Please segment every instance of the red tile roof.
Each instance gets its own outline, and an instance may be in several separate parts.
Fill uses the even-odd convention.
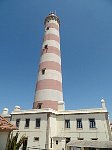
[[[7,131],[16,130],[17,128],[17,127],[5,119],[4,117],[0,116],[0,131]]]

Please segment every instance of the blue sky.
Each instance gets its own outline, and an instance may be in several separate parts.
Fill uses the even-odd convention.
[[[112,119],[112,49],[112,0],[44,0],[0,0],[0,113],[4,107],[8,107],[11,112],[16,104],[22,107],[22,109],[28,109],[32,108],[34,97],[35,86],[37,77],[37,73],[44,30],[44,24],[43,26],[44,19],[49,13],[51,11],[56,10],[61,22],[60,30],[61,42],[62,62],[63,80],[63,84],[64,100],[66,105],[66,109],[71,109],[90,108],[101,107],[101,102],[102,96],[106,101],[107,107]]]

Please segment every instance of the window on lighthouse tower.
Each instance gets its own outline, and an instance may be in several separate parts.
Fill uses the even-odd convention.
[[[47,49],[48,49],[48,45],[45,45],[44,48]]]
[[[45,73],[46,68],[43,68],[42,71],[42,75],[46,74]]]
[[[48,47],[48,45],[45,45],[42,51],[42,54],[47,53]]]
[[[38,109],[41,109],[42,105],[42,103],[39,103],[37,106]]]
[[[46,27],[46,30],[49,30],[49,27]]]

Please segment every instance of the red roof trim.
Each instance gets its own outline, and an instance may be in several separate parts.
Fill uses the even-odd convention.
[[[5,119],[4,117],[0,116],[0,131],[8,131],[17,130],[17,127]]]

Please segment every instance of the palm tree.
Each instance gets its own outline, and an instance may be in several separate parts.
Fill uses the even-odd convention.
[[[19,150],[19,149],[26,139],[27,137],[24,135],[22,136],[18,142],[17,142],[19,134],[18,131],[14,137],[12,133],[11,135],[8,142],[6,150]]]

